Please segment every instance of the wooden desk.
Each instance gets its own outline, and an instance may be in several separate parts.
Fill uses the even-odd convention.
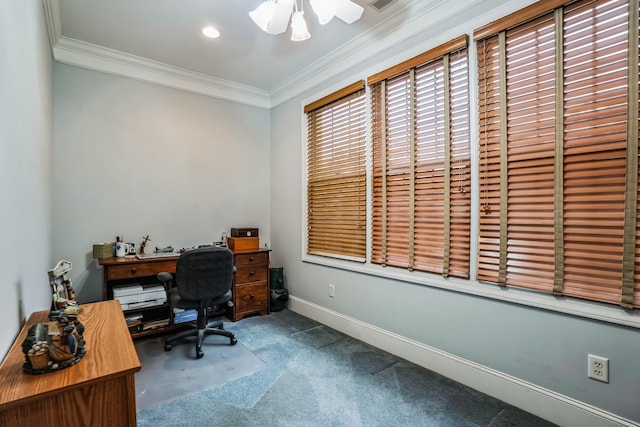
[[[50,427],[71,426],[107,426],[111,427],[136,425],[135,385],[134,376],[141,366],[118,301],[107,301],[82,305],[83,311],[78,317],[85,327],[84,337],[87,353],[77,364],[60,371],[37,375],[26,374],[21,370],[25,359],[21,346],[31,325],[48,321],[48,311],[35,312],[31,315],[0,366],[0,426]]]
[[[102,294],[103,300],[112,299],[113,295],[112,290],[113,284],[132,282],[141,283],[148,281],[158,284],[160,283],[156,278],[157,273],[166,272],[174,274],[176,271],[176,264],[178,256],[162,257],[156,258],[140,259],[133,257],[129,258],[125,257],[119,258],[114,257],[99,260],[99,264],[103,266],[103,283]]]
[[[237,321],[249,315],[255,314],[268,315],[270,308],[270,298],[269,267],[270,249],[234,250],[234,259],[237,269],[232,288],[233,298],[233,306],[226,311],[228,318],[233,321]],[[113,286],[129,283],[159,283],[155,276],[160,272],[167,272],[175,274],[178,257],[168,257],[141,259],[133,258],[112,258],[102,259],[98,261],[103,267],[103,285],[102,290],[103,300],[113,299]],[[130,310],[126,313],[140,312],[143,316],[143,323],[147,318],[151,321],[161,319],[169,319],[169,325],[153,329],[131,333],[134,338],[168,332],[186,326],[182,324],[173,324],[170,311],[169,302],[161,306]]]

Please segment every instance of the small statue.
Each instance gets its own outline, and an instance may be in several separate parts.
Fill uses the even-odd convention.
[[[29,330],[26,338],[22,345],[25,356],[25,362],[23,366],[23,371],[30,374],[39,374],[67,368],[79,362],[86,353],[83,335],[85,326],[77,320],[77,315],[68,309],[49,312],[49,323],[41,323],[33,325]]]
[[[143,240],[141,244],[140,243],[140,248],[139,252],[140,254],[144,254],[145,252],[145,247],[148,241],[151,241],[148,235],[145,237],[143,237]]]
[[[77,316],[73,314],[69,314],[58,311],[50,312],[48,327],[48,351],[51,359],[57,362],[64,362],[74,358],[78,349],[78,335],[75,324],[77,320]]]
[[[71,262],[62,259],[53,269],[48,272],[50,283],[52,290],[52,311],[70,308],[75,311],[77,315],[81,310],[75,300],[75,293],[72,288],[70,280],[65,277],[65,274],[69,272],[72,268]]]

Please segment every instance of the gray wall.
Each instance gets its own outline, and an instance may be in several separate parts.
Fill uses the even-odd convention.
[[[234,226],[259,226],[262,245],[269,243],[269,114],[266,110],[57,63],[54,67],[54,163],[53,256],[72,261],[72,276],[80,303],[101,299],[102,271],[92,256],[92,243],[114,241],[117,235],[139,245],[145,235],[151,236],[146,251],[170,245],[179,248],[211,243]]]
[[[22,322],[31,312],[49,308],[51,299],[47,271],[53,267],[51,253],[51,132],[52,122],[51,99],[51,57],[44,20],[43,8],[40,1],[3,1],[0,10],[0,196],[2,202],[0,213],[0,255],[1,288],[0,310],[3,322],[0,331],[0,355],[4,355],[14,341]]]
[[[368,62],[314,88],[271,110],[271,184],[273,252],[274,265],[284,266],[286,285],[292,295],[344,315],[489,367],[633,420],[640,423],[640,365],[638,361],[640,343],[639,330],[570,315],[433,288],[423,285],[388,279],[307,263],[301,261],[304,215],[302,207],[303,169],[303,104],[335,87],[337,81],[349,83],[383,69]],[[403,43],[408,50],[403,60],[416,54],[416,47],[422,44],[426,49],[463,33],[472,34],[473,29],[489,22],[507,12],[503,9],[485,13],[489,5],[483,5],[482,9],[470,9],[454,23],[431,27],[425,22],[425,33]],[[586,378],[588,352],[610,358],[610,384],[605,384]],[[394,52],[380,52],[378,58],[389,66],[389,58],[396,56],[401,49]],[[329,283],[336,285],[336,298],[329,298],[327,288]],[[472,103],[476,89],[472,86]]]

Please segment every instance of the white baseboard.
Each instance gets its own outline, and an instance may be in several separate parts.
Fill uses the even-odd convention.
[[[631,427],[640,425],[634,422],[580,401],[463,358],[360,321],[294,296],[290,296],[289,309],[362,341],[416,364],[438,373],[486,394],[494,397],[547,420],[560,426],[573,427]]]

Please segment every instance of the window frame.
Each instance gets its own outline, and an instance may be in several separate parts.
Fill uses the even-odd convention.
[[[367,248],[367,261],[363,263],[356,263],[338,259],[313,256],[305,253],[306,242],[302,239],[300,248],[302,264],[331,268],[342,271],[341,281],[364,281],[368,275],[379,284],[392,279],[392,286],[416,285],[431,288],[424,291],[433,292],[445,291],[457,293],[463,298],[480,298],[492,300],[498,306],[502,304],[514,304],[546,311],[600,321],[612,324],[640,329],[640,310],[625,311],[614,305],[552,295],[513,287],[503,288],[477,280],[478,234],[478,215],[480,207],[479,192],[478,110],[478,100],[477,96],[478,86],[477,54],[475,44],[471,42],[468,49],[469,74],[471,146],[471,222],[470,279],[445,278],[432,274],[416,271],[410,272],[394,268],[385,268],[370,263],[370,247]],[[325,89],[300,101],[302,151],[301,156],[302,171],[301,230],[303,237],[306,229],[306,117],[303,111],[304,105],[332,91]],[[367,200],[367,245],[370,245],[371,197],[370,199],[371,167],[368,163],[367,170],[368,189]],[[381,60],[379,66],[369,67],[372,72],[389,67],[390,61]],[[351,74],[350,81],[373,73],[365,71]],[[473,29],[467,27],[464,31],[473,41]],[[370,110],[367,109],[367,118],[370,124]],[[479,22],[474,28],[480,28],[484,22]],[[494,15],[500,20],[505,14]],[[333,85],[334,90],[345,85]],[[368,135],[368,145],[370,150],[370,135]],[[368,98],[370,88],[366,87]],[[484,19],[485,24],[491,19]],[[412,56],[408,51],[406,57]],[[369,124],[366,132],[370,132]]]
[[[637,29],[622,37],[630,22],[638,21],[638,2],[627,0],[554,0],[535,3],[475,31],[474,36],[478,58],[479,81],[478,104],[479,123],[477,145],[485,164],[480,167],[483,205],[479,234],[479,278],[500,286],[519,286],[547,293],[585,299],[630,309],[633,303],[634,284],[626,280],[623,272],[628,269],[628,260],[636,273],[640,238],[635,225],[638,209],[636,205],[638,148],[637,132],[631,132],[638,115],[636,94],[629,85],[638,81]],[[542,36],[551,41],[539,58],[548,73],[523,73],[518,67],[523,58],[539,53],[530,47],[543,46],[529,39]],[[586,121],[582,116],[596,112],[619,117],[603,131],[603,123],[589,123],[588,135],[582,130]],[[539,196],[545,191],[551,210],[543,219],[543,207],[530,201],[534,193]],[[531,132],[538,137],[530,147],[540,154],[531,156],[516,146],[527,142]],[[544,84],[544,90],[555,94],[550,101],[541,101],[537,96],[538,84]],[[602,85],[588,85],[589,80],[572,77],[577,72],[605,81]],[[577,60],[570,50],[575,50],[585,65],[569,70],[566,64]],[[527,176],[542,180],[544,175],[552,175],[543,186],[518,178]],[[618,67],[612,72],[602,55],[610,60],[613,53],[617,54]],[[635,252],[626,250],[627,232],[632,230]],[[530,128],[525,138],[516,138],[519,126]],[[613,158],[636,178],[624,177],[625,171],[615,167]],[[533,169],[536,163],[535,175],[519,175],[523,169]],[[524,216],[522,199],[534,208]],[[528,104],[518,98],[522,94],[537,101]],[[586,29],[591,38],[596,38],[596,44],[583,40]],[[538,132],[542,131],[547,144],[540,144]],[[635,304],[638,309],[638,287],[635,283]],[[512,93],[512,79],[520,93]],[[590,209],[575,209],[590,202]],[[615,202],[625,207],[612,208]],[[527,65],[538,58],[528,58]],[[626,70],[619,64],[626,60]],[[521,118],[535,122],[535,127]],[[618,30],[612,39],[611,30]],[[539,127],[546,120],[547,128]],[[545,169],[539,166],[546,159]],[[614,232],[621,242],[615,242]],[[627,217],[630,210],[636,213]]]
[[[353,138],[351,132],[345,135],[344,129],[352,130],[353,107],[367,111],[367,98],[365,85],[362,79],[303,106],[306,120],[305,157],[304,167],[305,173],[305,195],[306,199],[304,244],[306,253],[324,257],[345,259],[365,263],[367,254],[366,239],[367,234],[366,221],[366,200],[364,209],[360,208],[355,213],[347,207],[363,195],[366,199],[367,183],[366,145],[368,124],[366,116],[357,120],[355,124],[361,131]],[[321,208],[316,216],[309,205],[312,196],[314,201],[334,200],[338,199],[348,204],[332,208]],[[336,186],[331,183],[337,175],[338,185],[348,182],[339,177],[355,177],[348,191],[336,191]],[[356,237],[356,245],[348,245],[341,243],[351,236]],[[314,144],[313,157],[315,167],[310,167],[311,154],[308,149]],[[362,152],[352,145],[359,142],[361,137],[363,143]],[[318,224],[325,224],[329,231],[325,232]],[[348,220],[347,227],[337,217]],[[310,196],[309,192],[310,186],[316,190]],[[346,158],[347,162],[337,162],[339,158]],[[315,127],[311,130],[309,124],[313,122]],[[310,171],[316,179],[310,179]],[[363,167],[362,174],[358,170]]]
[[[369,78],[367,83],[371,88],[372,131],[371,140],[373,166],[372,195],[373,222],[371,231],[372,251],[369,261],[380,265],[468,279],[470,268],[469,246],[471,229],[470,154],[471,135],[468,42],[467,36],[463,35]],[[445,229],[444,233],[434,236],[435,229]],[[434,215],[440,209],[442,216]],[[406,240],[407,247],[400,243]]]

